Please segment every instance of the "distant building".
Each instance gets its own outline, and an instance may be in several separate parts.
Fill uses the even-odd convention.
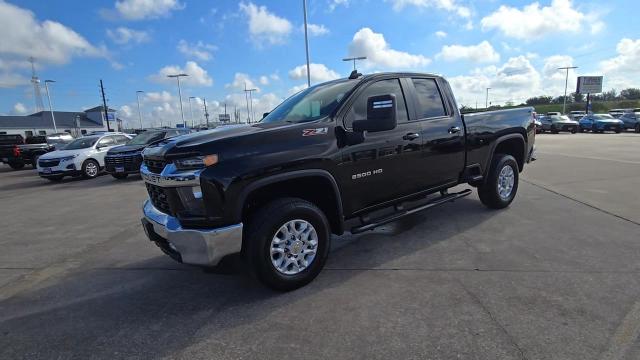
[[[107,130],[106,121],[104,121],[104,113],[102,105],[80,112],[76,112],[54,111],[54,115],[57,129],[58,132],[67,132],[77,136],[93,131]],[[19,134],[25,136],[42,135],[55,133],[50,111],[42,111],[30,115],[22,116],[0,116],[0,134]],[[112,109],[108,109],[108,117],[111,125],[111,129],[114,130],[116,123],[120,123],[119,119],[116,120],[116,111]]]

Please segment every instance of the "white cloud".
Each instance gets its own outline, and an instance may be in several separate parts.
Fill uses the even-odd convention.
[[[259,93],[260,89],[257,85],[255,81],[251,79],[249,75],[245,73],[240,73],[235,73],[233,82],[225,85],[226,88],[230,88],[238,91],[246,89],[256,89]]]
[[[448,61],[464,60],[481,63],[482,62],[486,62],[491,63],[500,61],[500,55],[492,46],[489,42],[485,40],[476,45],[465,46],[461,45],[451,45],[443,46],[441,52],[435,57]]]
[[[36,19],[34,14],[30,11],[8,3],[0,1],[0,23],[6,31],[4,31],[0,43],[0,59],[8,63],[19,59],[24,64],[26,58],[33,56],[41,63],[63,64],[67,63],[75,56],[82,56],[105,57],[106,50],[96,47],[75,31],[58,22],[47,20],[41,22]]]
[[[124,105],[120,107],[118,111],[118,115],[123,117],[124,118],[128,119],[132,117],[133,113],[132,108],[128,105]]]
[[[218,48],[216,46],[199,41],[193,44],[189,44],[186,40],[183,39],[179,41],[177,47],[178,51],[188,57],[196,59],[202,61],[208,61],[212,59],[212,53],[210,53]]]
[[[256,121],[261,119],[264,112],[269,112],[282,102],[282,99],[273,93],[266,93],[261,96],[257,96],[254,92],[252,101],[253,109],[253,115],[250,117]],[[234,107],[240,112],[240,122],[246,122],[248,116],[246,99],[243,93],[234,93],[226,96],[225,101],[227,105],[227,112],[232,114],[232,121],[234,121],[233,115]],[[222,107],[220,107],[218,112],[221,112]]]
[[[319,82],[324,82],[337,79],[341,76],[335,71],[330,69],[324,64],[311,63],[310,66],[311,81],[314,83]],[[289,77],[294,80],[307,79],[307,71],[306,64],[303,65],[300,65],[289,71]]]
[[[173,97],[170,93],[166,91],[161,91],[163,92],[146,92],[141,100],[142,100],[143,103],[150,103],[169,102],[173,101]]]
[[[481,26],[484,31],[492,29],[496,29],[502,32],[506,36],[523,40],[528,40],[540,38],[553,33],[564,33],[568,32],[579,33],[583,28],[583,24],[589,23],[594,24],[596,31],[603,26],[598,24],[597,15],[591,14],[586,14],[574,8],[570,0],[552,0],[550,6],[541,7],[539,3],[535,2],[525,6],[521,9],[504,5],[500,6],[498,10],[485,17],[481,21]]]
[[[309,36],[320,36],[329,34],[330,30],[323,25],[314,24],[308,23],[307,28]],[[304,25],[301,25],[301,31],[304,32]]]
[[[617,55],[609,59],[600,62],[599,66],[600,74],[604,76],[604,80],[608,87],[613,87],[618,89],[622,89],[630,87],[637,87],[640,82],[640,39],[635,40],[627,38],[623,38],[618,43],[616,47]]]
[[[354,34],[352,41],[348,46],[348,52],[350,56],[366,56],[365,66],[372,67],[377,67],[387,69],[412,69],[424,67],[432,61],[424,56],[396,50],[391,48],[384,38],[383,34],[373,32],[370,28],[364,27]]]
[[[574,60],[571,56],[565,55],[554,55],[545,58],[542,70],[543,85],[544,85],[542,90],[545,94],[549,94],[553,96],[564,94],[565,79],[567,79],[567,75],[566,70],[559,70],[560,67],[568,67],[573,66]],[[568,93],[573,92],[575,88],[577,75],[575,70],[569,68],[568,77]]]
[[[436,31],[435,33],[436,37],[441,38],[445,38],[447,37],[447,33],[443,31]]]
[[[24,104],[20,102],[17,102],[13,107],[13,113],[18,115],[22,115],[26,114],[28,110]]]
[[[263,85],[268,85],[270,81],[268,76],[262,75],[264,76],[260,76],[259,81],[260,84]]]
[[[294,86],[288,90],[288,95],[290,96],[295,94],[307,88],[308,87],[306,83],[304,84],[302,84]]]
[[[170,16],[171,11],[184,9],[184,4],[182,4],[177,0],[118,0],[115,4],[115,9],[119,15],[128,20],[138,20],[160,18]]]
[[[266,6],[258,6],[250,2],[246,3],[242,2],[239,6],[241,10],[248,19],[249,31],[251,38],[257,46],[262,46],[266,43],[271,45],[285,43],[292,29],[292,24],[286,19],[278,16],[268,11]]]
[[[124,27],[119,27],[114,30],[108,29],[106,30],[107,35],[114,43],[122,45],[127,44],[130,42],[137,43],[141,43],[146,42],[150,40],[150,36],[148,32],[136,30]]]
[[[341,6],[348,7],[349,5],[349,1],[351,0],[329,0],[328,3],[328,8],[329,12],[330,12],[334,11],[337,7]]]
[[[434,8],[456,13],[459,16],[463,18],[467,18],[471,17],[471,10],[467,7],[459,4],[454,0],[387,0],[393,2],[393,8],[395,11],[399,11],[406,7],[411,6],[422,8]]]
[[[175,84],[176,80],[173,78],[168,78],[167,75],[184,73],[190,76],[180,78],[181,84],[195,86],[211,86],[213,83],[213,79],[208,75],[207,71],[202,68],[194,61],[187,61],[184,67],[181,67],[177,65],[171,65],[163,67],[158,73],[150,76],[149,79],[159,83],[168,83]]]

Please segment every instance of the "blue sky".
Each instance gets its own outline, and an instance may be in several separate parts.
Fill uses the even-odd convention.
[[[245,108],[244,84],[259,90],[253,95],[256,114],[266,111],[306,84],[302,7],[302,1],[241,1],[148,0],[72,1],[0,1],[0,23],[4,24],[0,46],[0,114],[27,114],[35,109],[28,56],[36,57],[39,78],[57,80],[50,87],[55,110],[76,111],[99,104],[99,79],[103,79],[110,105],[119,110],[119,116],[137,122],[136,90],[143,90],[141,101],[145,125],[173,124],[180,118],[176,82],[166,78],[167,73],[184,72],[191,74],[183,83],[183,100],[186,116],[190,118],[187,98],[192,96],[195,118],[201,117],[202,98],[206,98],[212,114],[222,111],[223,104]],[[348,75],[352,65],[340,60],[347,55],[367,56],[368,60],[358,65],[362,72],[405,70],[432,72],[447,75],[461,104],[475,106],[476,101],[483,105],[486,86],[491,88],[491,102],[520,102],[534,95],[560,95],[564,89],[564,75],[556,67],[574,65],[580,68],[570,73],[570,88],[574,87],[576,75],[604,75],[606,88],[640,87],[640,25],[628,15],[638,13],[633,1],[588,2],[563,0],[543,1],[423,0],[308,0],[312,83],[316,83]]]

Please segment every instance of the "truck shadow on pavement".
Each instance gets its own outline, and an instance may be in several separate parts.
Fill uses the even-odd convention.
[[[486,210],[477,200],[465,198],[450,204],[408,217],[368,233],[334,237],[330,256],[324,271],[308,286],[289,293],[278,293],[265,288],[244,274],[240,260],[233,259],[216,271],[225,275],[218,275],[180,264],[170,267],[163,256],[121,267],[99,268],[86,264],[40,288],[24,291],[0,303],[0,358],[144,358],[177,357],[192,358],[205,348],[208,358],[246,356],[248,351],[257,356],[258,349],[241,349],[261,343],[257,339],[242,341],[244,331],[271,333],[274,325],[282,326],[279,336],[286,336],[286,331],[307,331],[295,313],[307,311],[311,301],[317,305],[329,300],[335,291],[342,291],[362,273],[373,269],[402,268],[404,259],[408,257],[414,260],[410,267],[418,266],[420,254],[428,254],[431,248],[486,221],[499,212]],[[327,304],[315,309],[315,316],[329,316],[330,308],[341,304]]]

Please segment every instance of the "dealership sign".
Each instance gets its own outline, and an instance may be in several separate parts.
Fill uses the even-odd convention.
[[[577,88],[576,92],[582,94],[588,94],[601,93],[602,91],[603,76],[581,76],[577,78]]]

